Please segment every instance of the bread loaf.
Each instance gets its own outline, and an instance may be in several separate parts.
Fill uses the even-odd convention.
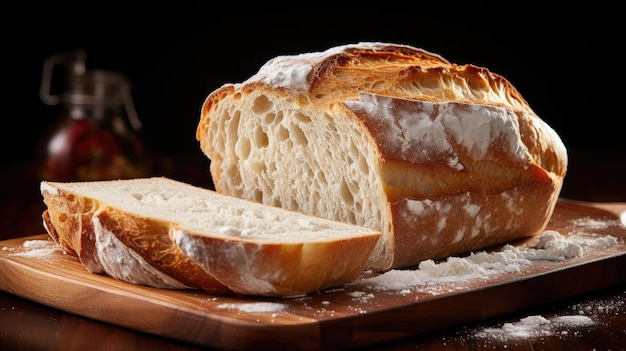
[[[555,207],[567,169],[567,151],[557,133],[537,115],[509,81],[485,68],[469,64],[457,65],[436,54],[407,45],[365,42],[331,48],[325,51],[273,58],[245,82],[225,84],[208,95],[202,107],[196,135],[202,151],[210,160],[210,172],[217,191],[223,194],[379,230],[383,233],[366,267],[377,270],[413,266],[423,260],[443,258],[537,234],[544,229]]]
[[[76,255],[90,272],[105,273],[115,278],[136,284],[175,289],[202,289],[214,293],[235,293],[268,296],[281,296],[313,292],[351,281],[361,273],[381,234],[376,231],[222,195],[216,192],[162,177],[123,180],[84,182],[41,182],[41,193],[47,207],[43,214],[44,224],[51,237],[68,253]]]

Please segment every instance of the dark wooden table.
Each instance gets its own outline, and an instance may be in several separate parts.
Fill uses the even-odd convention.
[[[610,287],[548,305],[467,325],[381,345],[374,345],[368,350],[626,350],[626,283]],[[0,345],[3,350],[199,350],[204,348],[93,320],[65,312],[0,291]],[[599,202],[626,202],[626,173],[624,151],[599,152],[592,150],[576,153],[571,162],[567,181],[562,193],[563,197],[579,200]],[[38,182],[27,162],[11,163],[2,165],[0,176],[0,240],[44,233],[40,217],[43,207],[38,191]],[[208,163],[199,157],[184,158],[177,157],[163,159],[160,174],[202,186],[211,186],[204,174],[208,174]],[[564,316],[590,317],[595,323],[590,326],[555,325],[549,329],[544,328],[524,330],[522,321],[531,316],[540,316],[549,320],[554,320]]]
[[[584,350],[610,350],[617,351],[626,349],[626,283],[552,305],[529,310],[476,324],[433,333],[391,343],[371,346],[368,350]],[[207,350],[199,346],[187,344],[93,320],[61,311],[0,291],[0,346],[2,350],[154,350]],[[592,327],[568,327],[556,328],[545,335],[516,337],[504,330],[505,323],[519,324],[521,319],[538,314],[547,319],[563,316],[580,315],[592,317],[595,323]],[[485,333],[485,328],[494,328],[494,333]]]

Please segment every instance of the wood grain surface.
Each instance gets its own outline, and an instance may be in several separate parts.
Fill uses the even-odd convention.
[[[244,349],[262,345],[308,350],[353,348],[427,333],[433,331],[479,321],[626,282],[626,226],[623,217],[626,207],[625,203],[595,204],[561,199],[548,226],[564,235],[581,232],[618,237],[619,243],[611,248],[586,250],[584,256],[560,261],[535,261],[521,272],[501,274],[493,277],[444,286],[439,289],[413,289],[404,292],[371,290],[363,286],[348,285],[314,294],[284,298],[259,298],[244,296],[211,295],[200,291],[185,291],[158,289],[125,283],[103,275],[90,274],[74,257],[58,251],[35,257],[19,255],[28,251],[26,243],[48,239],[45,234],[0,241],[0,289],[36,302],[78,315],[153,334],[202,346],[225,349]],[[536,238],[513,243],[518,246],[531,245]]]

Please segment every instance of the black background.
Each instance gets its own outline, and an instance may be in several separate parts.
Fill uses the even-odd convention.
[[[172,3],[157,7],[147,2],[142,6],[110,2],[90,2],[88,6],[79,4],[25,4],[13,14],[6,12],[5,17],[15,16],[13,24],[3,23],[4,137],[0,138],[3,161],[32,157],[34,144],[56,116],[57,110],[41,103],[39,95],[43,61],[54,53],[79,48],[87,52],[87,68],[116,70],[123,73],[133,82],[132,93],[136,109],[156,152],[167,154],[200,153],[194,134],[202,103],[210,92],[226,82],[239,82],[249,77],[267,60],[278,55],[324,50],[332,46],[363,41],[382,41],[409,44],[437,53],[458,64],[470,63],[485,67],[507,78],[521,93],[535,111],[557,131],[569,149],[626,149],[619,115],[608,112],[605,90],[599,80],[606,77],[608,65],[601,31],[587,13],[577,17],[560,11],[547,12],[498,7],[497,2],[474,3],[471,8],[445,4],[394,11],[367,10],[364,3],[357,4],[362,11],[339,11],[333,7],[309,8],[303,3],[300,11],[281,11],[285,7],[268,7],[259,12],[241,12],[244,3],[226,4],[226,8],[208,5]]]
[[[36,143],[59,115],[58,107],[43,104],[39,95],[44,60],[57,53],[80,48],[87,53],[87,68],[119,71],[131,79],[134,104],[141,119],[157,164],[152,175],[162,175],[206,187],[212,187],[207,158],[201,153],[195,134],[203,100],[223,83],[240,82],[254,74],[267,60],[279,55],[319,51],[338,45],[368,41],[390,42],[413,45],[439,54],[457,64],[469,63],[484,67],[507,78],[519,91],[538,115],[554,128],[564,141],[569,153],[568,172],[560,195],[565,198],[597,202],[626,201],[626,141],[623,124],[622,24],[621,11],[602,8],[600,3],[587,3],[579,9],[551,5],[550,10],[524,2],[525,7],[502,1],[446,2],[375,3],[347,2],[333,4],[293,2],[279,6],[266,2],[249,3],[173,2],[168,3],[100,1],[78,2],[32,2],[22,1],[5,8],[0,14],[2,86],[0,153],[0,231],[10,236],[41,233],[42,204],[34,160]]]

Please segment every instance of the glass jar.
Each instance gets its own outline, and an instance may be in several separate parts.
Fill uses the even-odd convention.
[[[85,70],[83,51],[74,51],[55,55],[45,61],[40,96],[43,102],[48,105],[60,105],[60,113],[50,128],[43,136],[37,151],[39,177],[44,180],[79,181],[135,178],[149,175],[150,169],[149,158],[141,123],[136,114],[132,100],[129,80],[118,72],[98,70]],[[61,93],[57,95],[51,94],[53,74],[63,68],[66,78]]]

